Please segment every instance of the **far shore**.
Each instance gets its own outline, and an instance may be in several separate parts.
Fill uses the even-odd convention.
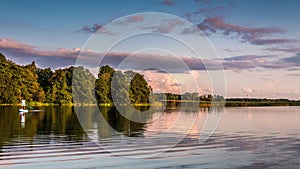
[[[162,100],[164,101],[155,102],[151,104],[130,104],[137,107],[142,106],[161,106],[165,104],[172,106],[179,106],[183,104],[199,104],[199,107],[221,106],[230,107],[243,107],[264,106],[300,106],[300,101],[284,101],[280,102],[276,101],[254,102],[256,101],[200,101],[180,100]],[[48,103],[30,102],[27,105],[27,107],[31,107],[50,106],[95,106],[98,104],[85,104],[87,103],[81,104],[72,104],[74,103],[66,104]],[[116,105],[108,103],[101,103],[97,105],[99,106],[108,107],[112,107]],[[0,106],[20,106],[21,108],[21,104],[0,104]],[[128,106],[125,104],[120,104],[120,106]]]

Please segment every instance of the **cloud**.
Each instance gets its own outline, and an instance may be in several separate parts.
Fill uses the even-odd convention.
[[[151,71],[145,71],[141,73],[145,76],[145,78],[152,88],[153,88],[154,92],[171,93],[180,93],[180,92],[182,85],[178,82],[176,80],[171,74],[163,73],[159,73]]]
[[[30,56],[37,56],[42,57],[53,56],[65,58],[73,58],[77,56],[79,54],[80,50],[79,48],[75,48],[71,49],[60,48],[55,50],[41,50],[34,46],[25,44],[12,40],[13,39],[3,38],[5,39],[0,39],[0,50],[4,51],[4,52],[17,57]]]
[[[57,63],[61,66],[66,66],[70,65],[75,64],[77,58],[79,54],[89,63],[92,65],[100,60],[100,58],[104,58],[101,63],[102,65],[109,64],[115,67],[117,67],[124,59],[128,59],[127,65],[123,65],[123,69],[134,69],[138,70],[143,69],[145,65],[150,65],[157,66],[163,68],[172,72],[180,72],[184,71],[183,66],[189,66],[198,69],[205,69],[200,60],[196,58],[187,57],[178,57],[166,55],[158,54],[160,53],[154,54],[141,53],[136,55],[131,52],[110,52],[105,54],[103,53],[98,53],[91,51],[82,51],[78,48],[68,49],[64,48],[60,48],[55,50],[43,50],[31,45],[26,44],[10,39],[4,38],[6,39],[0,39],[0,51],[12,58],[16,59],[21,62],[25,60],[37,61],[42,66],[57,67]]]
[[[300,53],[293,56],[282,58],[277,58],[273,56],[269,55],[254,55],[236,56],[228,58],[224,58],[223,61],[224,69],[228,70],[232,70],[236,69],[240,70],[253,69],[259,68],[270,69],[289,69],[287,70],[294,69],[300,67]]]
[[[2,38],[4,39],[0,39],[0,51],[17,61],[19,61],[23,63],[26,62],[30,62],[35,61],[37,62],[39,66],[46,67],[56,68],[61,67],[65,67],[70,65],[74,65],[78,55],[81,52],[85,55],[90,56],[88,57],[93,57],[97,55],[96,53],[90,51],[80,51],[80,48],[67,49],[65,48],[59,48],[55,50],[44,50],[40,49],[37,47],[19,42],[8,38]]]
[[[187,56],[175,56],[158,53],[143,53],[121,52],[114,52],[102,53],[90,51],[82,51],[78,48],[69,49],[63,48],[52,50],[44,50],[37,47],[19,42],[8,38],[0,39],[0,51],[12,58],[23,63],[25,61],[29,63],[35,60],[38,66],[55,68],[60,67],[65,67],[70,65],[74,65],[79,54],[86,64],[94,65],[102,58],[101,66],[102,65],[108,64],[116,68],[125,70],[127,69],[142,70],[146,68],[150,70],[158,72],[163,70],[155,70],[155,68],[161,68],[170,73],[182,73],[191,70],[240,70],[263,69],[291,69],[300,68],[300,53],[290,57],[280,58],[270,55],[245,55],[228,57],[221,60],[215,59],[203,59]]]
[[[248,39],[251,44],[258,45],[273,44],[279,44],[286,43],[297,42],[297,40],[293,39],[278,38],[272,39],[260,39],[256,37],[252,38],[250,38]]]
[[[286,75],[291,76],[300,77],[300,73],[289,73]]]
[[[154,26],[144,26],[140,28],[143,29],[148,29],[154,32],[161,33],[163,34],[170,33],[176,29],[176,27],[184,25],[184,22],[182,20],[178,19],[170,19],[166,20],[163,20],[158,24]]]
[[[184,25],[184,22],[180,19],[166,19],[162,20],[158,23],[153,24],[149,26],[149,24],[140,26],[140,29],[152,31],[153,32],[165,34],[170,33],[176,29],[178,27],[180,27]]]
[[[299,53],[295,55],[290,57],[282,58],[280,61],[283,63],[289,63],[295,66],[300,66],[300,53]]]
[[[300,53],[300,48],[298,47],[291,47],[287,48],[279,47],[270,47],[272,48],[268,48],[265,50],[272,51],[278,51],[283,52],[296,53]]]
[[[181,34],[185,35],[194,34],[197,32],[199,32],[194,28],[184,28],[183,30],[182,28]]]
[[[285,33],[285,31],[279,28],[273,27],[264,27],[260,28],[246,27],[238,25],[227,23],[226,23],[222,17],[211,17],[213,18],[208,18],[204,19],[201,23],[197,25],[199,29],[203,31],[209,35],[209,34],[214,33],[221,32],[225,35],[231,35],[236,37],[240,39],[241,42],[248,42],[255,45],[256,45],[279,44],[284,43],[294,42],[298,40],[293,39],[277,38],[273,39],[267,38],[271,35],[276,34],[280,34]]]
[[[104,26],[103,25],[98,23],[95,23],[90,26],[88,25],[83,26],[80,30],[76,31],[78,32],[89,33],[95,33],[111,35],[113,35],[117,34],[109,30]],[[142,15],[134,15],[132,16],[126,17],[126,19],[121,20],[123,21],[114,22],[115,24],[120,25],[126,25],[130,24],[144,21],[144,16]]]
[[[183,21],[182,21],[178,19],[173,19],[171,20],[163,20],[159,26],[157,27],[156,28],[155,32],[162,33],[169,33],[173,31],[177,26],[181,26],[184,25]]]
[[[103,26],[103,25],[96,23],[90,26],[86,25],[84,26],[78,31],[76,32],[92,33],[96,33],[109,35],[113,35],[116,34],[108,30],[104,27]]]
[[[193,1],[206,4],[210,4],[211,2],[211,0],[195,0]]]
[[[198,9],[198,13],[208,13],[209,14],[218,10],[222,10],[225,9],[225,6],[214,6],[216,7],[206,8],[200,8]]]
[[[224,34],[237,33],[242,35],[246,34],[245,35],[249,34],[250,35],[258,35],[256,34],[264,35],[272,33],[283,33],[284,31],[278,28],[270,27],[272,28],[250,28],[232,24],[226,23],[224,21],[222,17],[216,17],[212,18],[207,18],[201,23],[198,26],[204,30],[209,30],[209,31],[214,33],[215,32],[218,30],[224,31]]]
[[[87,33],[95,33],[95,32],[103,27],[101,24],[96,23],[91,26],[89,26],[87,25],[83,26],[80,31]]]
[[[154,92],[160,92],[167,93],[171,92],[172,93],[176,93],[193,92],[198,91],[201,93],[206,93],[209,91],[206,89],[198,87],[201,85],[199,85],[202,79],[200,79],[200,75],[199,71],[195,71],[193,70],[183,73],[176,73],[158,72],[150,70],[146,70],[141,72],[145,77],[147,81],[151,86],[153,88]]]
[[[193,76],[195,79],[199,79],[201,77],[201,73],[199,71],[195,70],[191,70],[190,72]]]
[[[144,20],[144,16],[142,15],[131,15],[133,16],[129,16],[124,19],[114,22],[113,23],[117,25],[126,25],[136,23],[145,21]]]
[[[245,86],[241,89],[242,91],[243,92],[249,94],[254,93],[254,90],[249,88]]]
[[[164,0],[160,3],[163,5],[170,6],[172,6],[176,4],[171,0]]]
[[[258,59],[271,57],[273,56],[267,55],[244,55],[240,56],[235,56],[227,58],[225,58],[222,60],[229,61],[252,61],[256,59]]]
[[[225,71],[226,70],[241,70],[262,69],[279,69],[290,68],[296,66],[296,67],[300,66],[300,64],[298,65],[286,62],[289,60],[289,57],[285,58],[278,59],[278,57],[270,55],[245,55],[243,56],[235,56],[223,59],[223,63]]]
[[[201,14],[206,16],[210,16],[210,17],[219,15],[219,13],[225,9],[225,6],[222,6],[218,5],[220,6],[210,7],[198,8],[198,10],[194,12],[190,13],[192,14],[195,15]]]
[[[109,64],[119,68],[120,69],[124,69],[143,70],[145,69],[154,71],[158,72],[159,71],[164,71],[168,73],[180,73],[185,72],[189,70],[206,70],[205,66],[204,65],[200,59],[187,56],[173,56],[164,54],[154,53],[142,53],[134,54],[130,52],[109,52],[104,58],[101,64],[102,65]]]
[[[144,21],[144,16],[142,15],[133,15],[135,16],[130,16],[126,18],[126,22],[132,23],[135,22],[140,22]]]
[[[226,51],[230,53],[239,52],[242,50],[235,50],[237,49],[232,50],[234,49],[225,48],[224,51]]]
[[[184,15],[187,20],[191,21],[193,16],[195,19],[195,17],[199,18],[198,15],[201,14],[201,16],[213,17],[216,16],[214,17],[220,16],[221,13],[224,13],[224,11],[226,8],[225,6],[217,5],[219,6],[210,7],[203,5],[201,5],[205,7],[202,7],[198,8],[198,10],[185,13]]]

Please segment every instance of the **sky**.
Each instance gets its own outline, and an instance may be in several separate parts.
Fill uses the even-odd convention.
[[[62,1],[30,0],[26,1],[16,0],[1,0],[0,31],[0,51],[10,60],[19,64],[24,65],[35,61],[38,66],[43,68],[48,67],[55,69],[81,64],[88,67],[95,75],[101,65],[108,64],[121,71],[134,70],[144,74],[149,84],[158,92],[169,92],[180,93],[196,91],[202,94],[206,93],[219,94],[230,97],[286,98],[300,100],[300,35],[299,9],[300,1],[294,0],[285,1],[281,0],[250,1],[230,0],[225,1],[217,0],[163,0],[143,1],[139,0],[125,1],[100,1],[66,0]]]

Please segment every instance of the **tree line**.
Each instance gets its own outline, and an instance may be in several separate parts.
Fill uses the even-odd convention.
[[[80,66],[78,67],[70,67],[62,69],[52,70],[49,68],[38,68],[34,62],[24,66],[19,65],[6,59],[4,55],[0,53],[0,104],[13,104],[20,103],[21,99],[31,102],[63,104],[70,104],[74,102],[74,100],[81,103],[91,103],[95,97],[97,102],[98,103],[111,104],[115,103],[134,104],[149,104],[151,97],[152,89],[141,74],[131,71],[122,72],[114,69],[107,65],[101,67],[97,78],[88,70]],[[75,94],[72,95],[72,90],[76,90]]]
[[[219,95],[215,95],[207,94],[199,95],[199,93],[195,92],[187,92],[183,94],[165,93],[156,93],[154,94],[155,98],[159,101],[166,101],[170,100],[177,101],[183,100],[190,101],[209,101],[207,102],[214,101],[225,101],[224,97]]]
[[[122,72],[107,65],[101,67],[96,78],[89,70],[82,67],[75,67],[71,66],[63,69],[52,70],[49,68],[38,68],[34,62],[24,66],[19,65],[6,59],[4,55],[0,53],[0,79],[2,83],[0,85],[0,104],[13,104],[20,103],[21,99],[31,102],[62,104],[70,104],[75,102],[78,103],[92,103],[95,97],[98,104],[148,104],[152,101],[177,100],[200,100],[204,101],[221,100],[225,99],[221,96],[208,94],[199,96],[199,93],[186,93],[182,94],[164,93],[153,93],[151,86],[148,84],[143,75],[133,71],[128,71]],[[72,93],[73,89],[77,92]]]
[[[52,70],[49,68],[40,68],[36,66],[35,62],[22,66],[6,59],[4,55],[0,53],[0,104],[19,104],[22,98],[29,102],[33,102],[61,104],[81,103],[115,104],[148,104],[157,101],[197,101],[206,102],[217,101],[226,102],[226,106],[263,105],[300,105],[300,101],[295,101],[286,99],[248,98],[225,98],[219,95],[206,94],[200,95],[197,92],[180,94],[168,93],[154,93],[150,85],[148,84],[143,75],[133,71],[128,71],[122,72],[107,65],[101,67],[96,78],[88,69],[85,69],[81,66],[76,67],[72,66],[62,69]]]

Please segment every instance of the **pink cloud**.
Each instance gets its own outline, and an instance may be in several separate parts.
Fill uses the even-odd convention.
[[[26,49],[32,49],[35,47],[30,45],[20,43],[11,39],[7,38],[2,38],[4,39],[0,39],[0,49],[6,48],[17,49],[21,49],[19,48]]]
[[[258,45],[273,44],[278,44],[287,43],[296,42],[299,40],[291,39],[282,38],[266,39],[261,39],[257,37],[252,37],[254,38],[249,38],[248,41],[252,44]]]
[[[141,22],[145,21],[144,20],[144,16],[142,15],[134,15],[126,17],[124,19],[116,21],[116,22],[113,23],[116,25],[123,25],[121,26],[125,25],[127,26],[127,25],[136,23]]]
[[[254,90],[248,87],[244,86],[241,90],[243,90],[241,91],[247,94],[250,94],[254,92]]]
[[[265,50],[272,51],[278,51],[283,52],[296,53],[300,53],[300,47],[286,47],[288,48],[280,47],[270,47],[272,48],[268,48]]]
[[[170,75],[172,74],[163,73],[159,73],[151,71],[145,71],[143,72],[142,72],[145,77],[147,81],[151,86],[153,88],[154,92],[171,93],[180,93],[180,84]]]
[[[176,4],[171,0],[163,0],[161,4],[169,6],[172,6]]]
[[[162,21],[158,24],[153,25],[149,24],[141,26],[140,29],[150,30],[154,32],[163,33],[163,34],[165,33],[169,33],[175,30],[176,28],[184,25],[184,22],[182,20],[178,19],[170,19],[166,20],[160,20]]]
[[[155,71],[148,70],[140,72],[145,76],[145,77],[147,81],[151,86],[152,87],[154,92],[171,93],[179,93],[177,94],[188,92],[193,92],[197,91],[201,93],[207,93],[204,91],[206,90],[199,87],[199,84],[201,80],[200,77],[200,73],[196,71],[191,71],[183,73],[170,73],[159,71]]]
[[[29,62],[35,61],[39,61],[48,67],[57,66],[71,65],[75,63],[78,56],[80,53],[82,59],[87,66],[90,64],[91,66],[97,64],[102,57],[103,59],[100,65],[108,64],[116,68],[118,67],[124,70],[129,69],[138,70],[142,70],[145,66],[154,65],[164,69],[172,73],[182,73],[188,70],[249,70],[258,68],[271,69],[297,68],[300,67],[299,54],[283,58],[278,58],[268,55],[246,55],[229,57],[222,60],[203,59],[187,56],[176,56],[178,57],[157,53],[143,53],[135,54],[131,52],[111,52],[105,53],[90,51],[83,51],[79,48],[75,48],[71,49],[61,48],[53,50],[44,50],[37,47],[19,42],[8,38],[0,39],[0,51],[7,55],[20,61],[23,59],[27,61],[32,60]],[[121,67],[119,64],[128,57],[132,59],[129,62]]]
[[[55,50],[41,50],[36,47],[18,42],[11,39],[5,38],[4,39],[0,39],[0,50],[6,51],[5,52],[15,56],[37,56],[41,57],[52,56],[68,58],[72,58],[77,56],[79,54],[80,50],[79,48],[75,48],[71,49],[60,48]]]
[[[130,16],[125,20],[128,22],[139,22],[144,21],[144,16],[142,15],[133,15],[135,16]]]
[[[274,27],[264,27],[260,28],[246,27],[238,25],[227,23],[226,23],[222,17],[213,17],[211,18],[207,18],[202,22],[198,25],[199,29],[207,33],[214,33],[221,32],[225,35],[238,35],[241,39],[242,42],[248,42],[256,45],[275,44],[288,43],[298,41],[294,39],[279,38],[273,39],[265,38],[273,34],[284,33],[285,33],[285,31],[281,29]]]
[[[220,30],[224,31],[224,34],[236,33],[241,34],[260,35],[264,35],[272,33],[282,33],[286,32],[281,29],[273,27],[267,28],[255,28],[245,27],[228,23],[224,22],[224,19],[221,17],[215,17],[213,18],[207,18],[201,23],[198,26],[204,30],[209,30],[212,32],[217,32],[215,31]]]

